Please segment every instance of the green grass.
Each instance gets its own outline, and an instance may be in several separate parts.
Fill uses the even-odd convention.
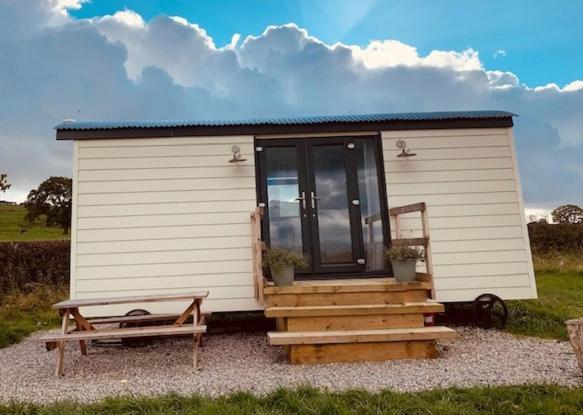
[[[506,330],[514,334],[568,340],[564,322],[569,319],[583,317],[583,257],[574,255],[567,256],[563,255],[558,255],[547,257],[535,257],[536,279],[539,299],[535,300],[515,301],[509,302],[509,322]]]
[[[510,387],[480,388],[435,390],[417,393],[397,393],[389,391],[374,393],[356,390],[339,393],[334,393],[306,387],[295,389],[280,389],[263,397],[240,392],[217,398],[210,398],[196,395],[188,397],[173,395],[147,398],[143,397],[112,397],[96,404],[84,405],[68,402],[42,406],[14,403],[0,407],[0,414],[52,415],[87,414],[131,415],[136,414],[199,414],[210,415],[231,414],[380,414],[395,415],[400,414],[447,415],[460,414],[464,415],[485,414],[518,415],[522,414],[537,415],[559,415],[580,414],[583,410],[583,388],[572,389],[555,386],[520,386]]]
[[[56,326],[60,323],[60,319],[57,313],[51,308],[51,304],[67,298],[68,294],[65,290],[55,290],[44,287],[40,287],[29,294],[11,294],[0,297],[0,349],[18,342],[24,337],[37,330],[49,328]]]
[[[0,241],[44,240],[63,239],[69,239],[69,235],[64,235],[62,229],[57,227],[49,227],[45,226],[43,217],[34,222],[36,223],[30,224],[25,220],[26,210],[24,206],[4,205],[0,205]]]

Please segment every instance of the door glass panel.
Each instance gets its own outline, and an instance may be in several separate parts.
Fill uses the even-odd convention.
[[[366,271],[380,270],[384,269],[383,256],[384,247],[379,186],[377,164],[377,156],[375,146],[373,140],[356,140],[356,161],[359,186],[359,195],[361,215],[361,222],[366,259]]]
[[[277,247],[288,248],[303,253],[302,238],[302,232],[299,203],[296,199],[299,195],[299,185],[296,147],[267,147],[265,150],[266,164],[265,168],[267,184],[267,204],[269,220],[270,247]]]
[[[347,182],[344,151],[344,145],[323,145],[313,147],[313,157],[315,184],[315,195],[319,198],[315,202],[317,206],[319,242],[320,249],[321,264],[353,264],[352,242],[347,190]]]

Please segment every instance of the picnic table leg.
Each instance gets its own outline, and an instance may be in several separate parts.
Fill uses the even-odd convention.
[[[56,344],[58,344],[57,356],[57,360],[55,374],[58,378],[59,377],[64,375],[64,359],[65,343],[64,341],[60,341]]]
[[[204,317],[201,313],[201,309],[200,308],[201,304],[201,300],[196,299],[196,308],[198,316],[198,323],[196,324],[202,325],[204,321]],[[203,347],[203,333],[198,333],[197,335],[197,339],[199,347]]]
[[[78,331],[86,331],[94,329],[92,325],[80,315],[78,309],[72,309],[71,312],[75,321],[76,327]],[[87,356],[87,349],[85,340],[79,340],[80,351],[83,356]]]
[[[58,347],[57,356],[55,375],[59,377],[64,375],[64,361],[65,341],[59,341],[57,344]],[[68,326],[69,318],[69,309],[63,309],[62,319],[61,334],[66,334]]]
[[[88,355],[87,354],[87,351],[86,344],[85,340],[79,340],[79,345],[81,354],[84,356]],[[78,331],[82,331],[84,329],[78,324],[80,323],[76,322],[76,327]]]
[[[198,367],[198,346],[199,344],[198,333],[194,333],[193,338],[193,366],[196,370]],[[199,311],[200,307],[198,301],[199,300],[195,300],[195,307],[193,307],[193,323],[194,327],[198,326],[199,315]]]

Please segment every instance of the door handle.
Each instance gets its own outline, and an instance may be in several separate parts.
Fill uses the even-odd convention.
[[[306,197],[305,192],[301,192],[302,196],[299,196],[294,199],[296,201],[300,201],[302,202],[302,206],[305,211],[306,207]]]
[[[319,197],[315,196],[315,192],[311,191],[313,192],[310,192],[311,205],[312,209],[315,209],[316,207],[316,202],[314,201],[322,199]]]

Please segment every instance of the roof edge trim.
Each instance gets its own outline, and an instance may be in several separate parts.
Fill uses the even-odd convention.
[[[459,128],[489,128],[512,127],[515,114],[502,111],[470,111],[468,112],[387,114],[381,114],[368,116],[334,117],[321,118],[319,122],[317,117],[288,119],[237,121],[221,124],[200,122],[190,125],[185,122],[121,122],[117,123],[105,122],[86,123],[68,122],[56,126],[58,140],[167,137],[239,135],[313,133],[324,132],[344,132],[368,130],[378,131],[387,130],[436,129]]]

